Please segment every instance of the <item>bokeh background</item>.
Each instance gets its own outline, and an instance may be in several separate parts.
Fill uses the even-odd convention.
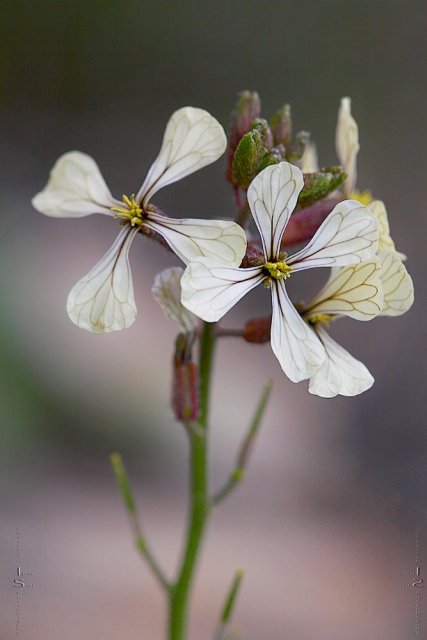
[[[16,529],[19,533],[21,567],[34,575],[22,595],[20,634],[28,640],[159,640],[164,637],[165,602],[133,548],[125,514],[109,468],[108,453],[121,450],[135,487],[144,526],[169,573],[175,569],[186,515],[186,441],[169,408],[170,358],[176,328],[165,319],[149,293],[155,274],[175,259],[147,241],[134,242],[131,256],[139,316],[133,327],[124,333],[100,337],[78,330],[66,317],[65,302],[69,289],[103,254],[118,231],[109,219],[95,217],[74,221],[48,219],[34,212],[29,200],[45,183],[52,164],[65,151],[77,148],[94,156],[115,195],[135,192],[158,150],[165,123],[173,110],[188,104],[208,109],[226,126],[238,92],[246,88],[260,91],[266,116],[291,101],[296,126],[311,131],[324,165],[335,163],[334,134],[339,98],[350,94],[360,130],[359,184],[386,202],[397,247],[406,253],[418,296],[407,316],[365,323],[342,321],[333,334],[371,369],[377,383],[361,397],[324,400],[310,396],[304,383],[295,386],[284,378],[268,345],[257,347],[226,339],[217,352],[211,439],[212,485],[217,487],[230,470],[237,446],[265,379],[274,378],[274,392],[244,484],[213,517],[199,569],[191,623],[191,640],[211,639],[225,590],[236,567],[247,568],[234,624],[244,640],[407,640],[427,633],[425,596],[420,588],[418,623],[412,577],[418,565],[427,574],[422,542],[426,540],[425,324],[426,150],[426,91],[425,76],[427,14],[423,0],[214,1],[3,0],[0,46],[1,181],[0,322],[1,337],[0,554],[0,637],[5,640],[15,635]],[[233,201],[222,161],[163,191],[155,201],[172,216],[233,216]],[[266,293],[258,290],[225,319],[226,326],[237,326],[266,306]],[[314,288],[313,280],[301,278],[301,287]]]

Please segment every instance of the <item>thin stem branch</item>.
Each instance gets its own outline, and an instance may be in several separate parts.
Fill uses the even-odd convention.
[[[135,502],[132,491],[126,472],[121,455],[118,453],[113,453],[110,457],[112,466],[128,515],[131,527],[133,531],[137,548],[142,554],[153,574],[165,591],[169,592],[171,586],[155,558],[149,546],[147,539],[143,533],[141,526],[139,522]]]
[[[223,488],[219,490],[211,500],[213,506],[217,506],[221,502],[234,490],[239,483],[243,480],[251,451],[265,411],[267,406],[272,388],[272,382],[271,380],[266,383],[247,432],[244,438],[238,453],[235,466]]]
[[[216,337],[220,338],[221,337],[243,337],[244,332],[243,329],[228,329],[218,328],[216,332]]]
[[[219,627],[214,640],[225,640],[225,634],[235,608],[236,601],[240,590],[241,584],[244,574],[244,570],[238,569],[235,574],[229,590],[226,597],[221,613]]]

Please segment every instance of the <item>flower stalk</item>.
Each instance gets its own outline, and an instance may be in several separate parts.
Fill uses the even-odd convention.
[[[210,503],[208,489],[208,425],[210,386],[215,346],[215,338],[214,325],[210,323],[204,323],[200,339],[199,369],[200,373],[200,417],[198,423],[201,428],[197,431],[187,429],[190,451],[190,514],[182,563],[179,570],[178,576],[170,591],[169,600],[169,640],[185,640],[187,631],[189,602],[196,567],[205,528],[210,509]]]

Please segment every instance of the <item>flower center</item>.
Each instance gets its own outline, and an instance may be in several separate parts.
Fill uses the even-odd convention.
[[[265,262],[263,269],[266,276],[271,278],[278,279],[286,279],[290,277],[293,267],[282,261],[276,262]]]
[[[125,206],[123,207],[111,207],[111,211],[115,212],[115,217],[125,222],[129,222],[132,227],[139,226],[143,225],[144,214],[142,209],[136,201],[134,193],[129,197],[123,194],[122,199]]]
[[[318,324],[327,327],[329,327],[330,323],[337,319],[333,316],[329,314],[324,314],[320,313],[310,317],[308,320],[309,324],[313,325],[317,325]]]

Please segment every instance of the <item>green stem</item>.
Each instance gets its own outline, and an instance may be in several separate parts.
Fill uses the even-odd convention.
[[[183,558],[177,579],[170,591],[169,606],[169,640],[185,640],[187,633],[188,612],[189,602],[193,580],[206,523],[210,508],[208,489],[208,451],[207,440],[210,384],[215,343],[214,324],[204,323],[200,341],[199,369],[200,373],[200,416],[199,420],[200,432],[188,430],[190,449],[190,515]]]

